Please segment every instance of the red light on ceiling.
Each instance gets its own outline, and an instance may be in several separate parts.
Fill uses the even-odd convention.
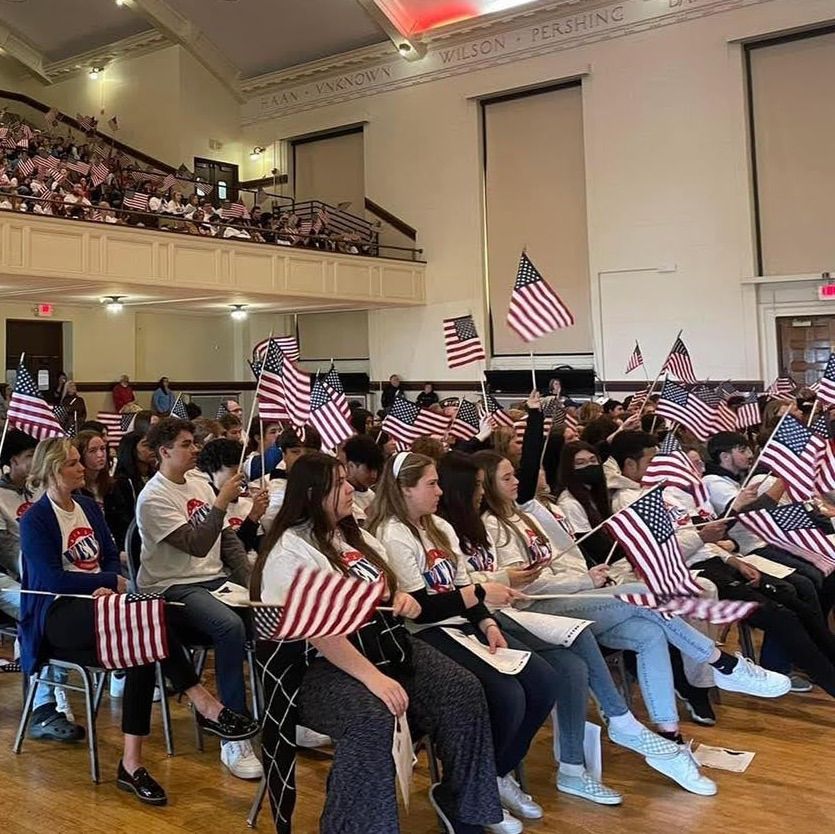
[[[441,4],[438,8],[430,9],[423,13],[415,16],[414,27],[415,33],[422,32],[470,19],[479,16],[481,12],[474,2],[450,2]]]

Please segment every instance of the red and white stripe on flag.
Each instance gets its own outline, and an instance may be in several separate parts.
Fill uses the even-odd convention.
[[[300,568],[291,582],[274,639],[292,640],[345,635],[355,632],[371,619],[385,589],[385,584],[381,581],[370,583],[337,573],[310,568]]]
[[[758,603],[734,600],[713,600],[696,597],[662,597],[652,594],[622,593],[615,597],[629,604],[653,609],[663,614],[688,617],[716,624],[732,623],[746,618],[758,607]]]
[[[642,354],[638,343],[637,342],[631,354],[627,364],[625,373],[628,374],[644,364]]]
[[[334,449],[354,434],[353,428],[339,408],[333,391],[318,378],[314,381],[311,396],[310,423],[318,430],[321,436],[323,449]]]
[[[544,279],[524,251],[520,259],[516,280],[511,295],[506,324],[524,341],[529,342],[556,330],[572,326],[575,322],[573,314]]]
[[[470,364],[486,358],[485,352],[480,340],[471,315],[443,319],[443,327],[448,366],[452,369]]]
[[[164,601],[161,597],[138,594],[113,594],[99,597],[94,599],[98,658],[102,667],[108,669],[123,669],[146,664],[165,659],[168,655],[168,649],[165,619]]]
[[[48,403],[42,398],[31,375],[21,362],[18,367],[15,383],[8,405],[7,420],[9,427],[14,427],[39,440],[65,435],[64,430]]]
[[[826,366],[823,376],[819,381],[816,389],[818,398],[823,402],[829,406],[835,405],[835,353],[831,353]]]

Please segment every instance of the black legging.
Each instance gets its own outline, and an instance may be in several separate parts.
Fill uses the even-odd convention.
[[[44,652],[48,657],[90,666],[98,666],[94,606],[93,600],[70,598],[57,598],[49,608],[45,625]],[[128,668],[126,672],[122,711],[122,731],[127,734],[141,736],[149,735],[156,667],[152,664]],[[176,606],[166,605],[167,643],[170,655],[162,663],[163,670],[176,692],[182,692],[199,683],[199,679],[182,645],[175,635],[178,616]]]

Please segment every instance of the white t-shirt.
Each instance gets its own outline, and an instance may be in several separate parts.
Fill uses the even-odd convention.
[[[100,546],[90,523],[81,506],[74,501],[72,511],[67,511],[49,501],[58,521],[61,534],[62,565],[64,570],[86,573],[100,573]]]
[[[287,484],[287,478],[272,478],[268,483],[269,502],[261,522],[264,529],[268,531],[283,504]],[[258,482],[252,482],[252,486]]]
[[[141,563],[137,579],[140,589],[150,591],[162,591],[172,585],[200,582],[225,576],[221,556],[220,535],[205,558],[194,557],[164,541],[166,537],[185,524],[199,525],[211,510],[216,497],[207,481],[197,477],[188,477],[184,484],[173,483],[158,472],[148,482],[138,497],[136,512],[137,522],[142,540]]]
[[[336,570],[324,554],[313,545],[309,537],[310,531],[309,526],[304,525],[285,531],[267,555],[262,576],[262,602],[283,606],[289,586],[299,568],[304,567],[330,571]],[[334,544],[349,574],[364,581],[379,581],[383,575],[364,555],[350,547],[338,533],[334,539]],[[385,561],[386,555],[380,543],[366,532],[361,531],[364,541]]]

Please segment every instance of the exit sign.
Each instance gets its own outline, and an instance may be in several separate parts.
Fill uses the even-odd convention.
[[[52,317],[54,313],[54,305],[50,303],[39,303],[36,307],[36,315],[39,317]]]
[[[827,283],[829,284],[824,284],[818,287],[818,294],[819,300],[835,300],[835,283]]]

